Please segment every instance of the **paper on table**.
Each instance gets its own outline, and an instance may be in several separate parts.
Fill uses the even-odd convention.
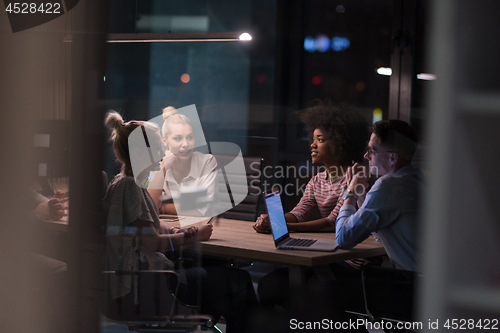
[[[186,216],[182,216],[182,218],[181,220],[175,222],[179,223],[180,227],[185,227],[194,224],[204,221],[207,221],[211,218],[209,217],[202,217]]]

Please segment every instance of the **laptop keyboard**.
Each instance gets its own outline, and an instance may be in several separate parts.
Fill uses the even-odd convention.
[[[287,247],[291,246],[298,247],[309,247],[317,241],[316,239],[306,239],[296,238],[292,238],[289,240],[284,244],[283,245]]]

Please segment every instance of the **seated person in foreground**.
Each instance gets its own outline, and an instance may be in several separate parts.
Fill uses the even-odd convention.
[[[38,323],[41,330],[44,331],[57,333],[67,332],[69,327],[67,321],[60,313],[64,313],[66,304],[66,297],[68,290],[67,264],[63,262],[35,252],[28,257],[29,265],[33,275],[37,277],[38,284],[35,292],[33,292],[32,301],[38,303],[42,309],[43,317],[43,321]],[[49,199],[28,187],[27,192],[28,205],[29,209],[33,211],[34,218],[32,222],[33,226],[30,230],[37,233],[37,239],[41,234],[39,228],[40,221],[54,220],[58,220],[67,215],[66,211],[67,207],[63,204],[70,198],[64,197],[65,193],[58,190],[51,199]]]
[[[341,248],[351,248],[366,239],[371,233],[376,232],[381,240],[394,268],[417,272],[421,269],[417,240],[420,195],[423,185],[423,173],[418,169],[410,164],[417,147],[417,137],[415,131],[405,122],[398,120],[383,120],[375,123],[372,127],[372,132],[365,157],[369,162],[369,172],[379,178],[367,193],[368,170],[365,166],[362,171],[356,172],[348,171],[349,184],[347,197],[338,215],[336,226],[336,241]],[[389,312],[411,313],[412,281],[394,288],[394,281],[387,279],[376,279],[374,290],[381,294],[372,298],[376,301],[374,308],[382,311],[387,308]],[[334,289],[330,297],[337,300],[342,307],[364,309],[360,282],[337,280],[334,284]],[[345,291],[349,289],[356,290],[356,293]],[[383,289],[388,293],[382,293]]]
[[[376,232],[383,244],[394,267],[400,269],[418,271],[420,262],[417,247],[417,237],[419,202],[419,195],[423,185],[423,174],[419,169],[411,165],[411,161],[417,146],[415,131],[405,122],[397,120],[377,121],[372,128],[372,132],[365,157],[369,162],[370,173],[379,178],[367,193],[369,173],[365,166],[362,171],[353,174],[352,170],[348,171],[349,184],[347,197],[338,215],[336,227],[336,242],[341,247],[348,248],[352,247],[366,239],[372,232]],[[358,211],[355,204],[359,206]]]
[[[109,112],[104,123],[113,131],[111,139],[117,160],[122,164],[121,172],[110,182],[104,198],[104,208],[106,219],[106,227],[108,258],[111,270],[174,270],[174,265],[162,252],[172,251],[181,245],[209,239],[212,233],[212,225],[208,224],[182,229],[172,227],[159,219],[158,207],[146,189],[138,185],[132,172],[131,159],[136,158],[134,149],[129,149],[128,138],[135,129],[144,130],[152,147],[159,148],[151,152],[157,161],[161,155],[159,129],[157,125],[142,121],[130,121],[126,123],[117,112]],[[248,272],[228,267],[209,267],[179,270],[180,282],[178,297],[182,302],[197,306],[200,299],[201,313],[213,315],[215,321],[222,316],[227,320],[227,332],[244,332],[250,315],[258,304]],[[154,304],[155,314],[168,315],[171,307],[162,300],[169,298],[171,292],[163,286],[174,283],[170,277],[162,274],[151,299],[146,299],[144,291],[152,289],[151,285],[146,285],[127,275],[112,277],[110,283],[111,296],[131,313],[135,313],[138,304]],[[151,168],[158,167],[155,163]]]

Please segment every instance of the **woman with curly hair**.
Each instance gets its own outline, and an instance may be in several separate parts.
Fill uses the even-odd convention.
[[[342,196],[347,188],[347,169],[355,163],[362,162],[369,135],[369,127],[363,117],[353,109],[344,105],[335,105],[329,100],[322,101],[316,100],[312,106],[299,114],[299,119],[306,124],[309,134],[312,163],[325,165],[325,170],[317,174],[308,182],[303,196],[300,201],[291,212],[284,214],[289,230],[306,232],[317,231],[330,227],[335,231],[335,222],[339,211],[343,204]],[[259,281],[258,290],[262,306],[269,306],[277,304],[289,309],[289,279],[288,268],[284,267],[267,274]],[[345,278],[354,277],[360,274],[360,268],[368,263],[380,263],[378,259],[356,259],[330,265],[331,270],[336,278]],[[257,232],[270,232],[270,222],[267,214],[262,214],[253,226]],[[306,221],[315,207],[319,208],[322,218],[316,220]],[[315,272],[306,270],[306,278],[310,281],[315,278]]]
[[[288,229],[292,231],[316,231],[330,227],[335,231],[335,223],[339,210],[343,203],[342,195],[347,188],[346,173],[348,168],[357,162],[362,162],[364,152],[369,136],[367,123],[359,113],[344,105],[335,106],[330,100],[321,101],[317,99],[312,106],[299,114],[299,119],[306,124],[309,134],[312,163],[324,165],[326,169],[313,177],[309,182],[300,201],[292,211],[285,214]],[[257,232],[270,232],[270,222],[267,214],[262,214],[255,223],[254,228]],[[322,218],[311,221],[306,221],[315,207],[319,208]]]

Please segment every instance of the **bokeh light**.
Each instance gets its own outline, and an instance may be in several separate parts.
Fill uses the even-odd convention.
[[[355,86],[357,91],[362,92],[365,90],[365,85],[364,81],[361,81],[361,80],[357,82]]]
[[[329,50],[330,46],[330,38],[325,35],[321,34],[316,36],[316,50],[319,52],[325,52]]]
[[[184,83],[188,83],[190,80],[190,75],[186,73],[181,76],[181,81]]]
[[[311,36],[307,36],[304,40],[304,49],[309,52],[311,52],[311,53],[316,51],[316,42],[315,38]]]
[[[423,80],[436,80],[437,78],[438,77],[434,74],[426,73],[419,73],[421,74],[417,74],[417,78]]]
[[[336,36],[332,38],[332,42],[331,47],[333,51],[340,52],[345,50],[350,47],[350,41],[349,39],[345,37],[340,37]]]
[[[383,119],[383,112],[381,108],[376,108],[373,110],[373,114],[372,123],[374,123]]]

